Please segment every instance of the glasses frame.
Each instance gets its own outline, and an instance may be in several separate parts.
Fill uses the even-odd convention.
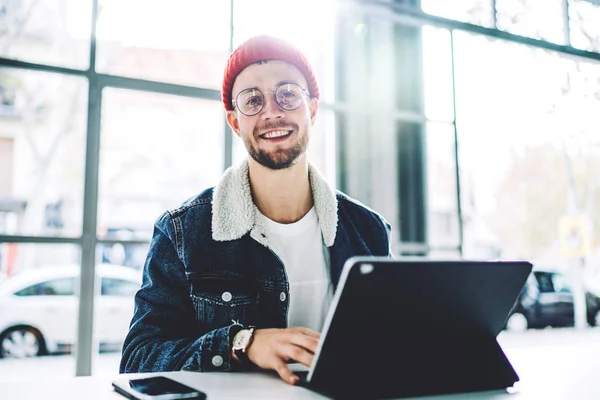
[[[301,89],[301,94],[309,97],[310,99],[310,94],[307,89],[296,83],[292,82],[286,82],[278,86],[275,91],[262,91],[257,88],[248,88],[243,90],[238,93],[236,97],[232,102],[239,112],[247,116],[254,116],[258,114],[263,110],[266,103],[266,94],[271,93],[273,94],[273,97],[277,105],[282,109],[286,111],[293,111],[299,108],[304,102],[304,98],[302,96],[301,102],[296,107],[292,108],[286,108],[277,100],[277,96],[275,95],[280,88],[286,85],[295,85]],[[249,90],[253,90],[257,91],[262,95],[264,100],[262,105],[258,111],[254,113],[248,114],[243,112],[239,106],[239,102],[238,99],[240,95]]]

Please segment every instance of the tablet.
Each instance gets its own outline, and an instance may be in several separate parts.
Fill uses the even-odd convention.
[[[502,389],[506,389],[518,381],[518,377],[496,340],[532,269],[532,265],[525,261],[435,261],[419,259],[394,259],[379,257],[354,257],[346,262],[322,331],[321,340],[306,379],[306,385],[324,393],[341,397],[357,395],[363,397],[403,397]]]

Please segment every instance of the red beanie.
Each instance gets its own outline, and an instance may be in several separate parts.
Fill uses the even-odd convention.
[[[233,110],[232,98],[232,89],[236,78],[241,71],[250,65],[259,61],[266,60],[281,60],[289,63],[295,66],[302,72],[306,79],[308,84],[308,91],[312,98],[319,98],[319,89],[315,76],[309,63],[301,51],[289,43],[280,39],[268,36],[256,36],[241,44],[229,57],[225,70],[222,87],[222,99],[226,110]]]

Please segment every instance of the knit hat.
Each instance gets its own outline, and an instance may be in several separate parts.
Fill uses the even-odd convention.
[[[316,78],[310,65],[306,58],[299,49],[287,42],[277,38],[263,35],[254,37],[241,44],[229,57],[225,70],[222,87],[222,99],[226,110],[233,110],[232,97],[232,89],[236,78],[240,72],[250,65],[259,61],[266,60],[279,60],[287,62],[295,66],[302,72],[306,79],[308,84],[308,91],[312,98],[319,98],[319,89]]]

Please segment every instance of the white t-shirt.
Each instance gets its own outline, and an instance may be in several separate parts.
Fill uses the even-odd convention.
[[[270,220],[259,212],[258,217],[262,219],[272,249],[283,262],[287,275],[290,287],[288,317],[288,327],[302,326],[321,333],[323,325],[332,297],[333,292],[329,274],[327,249],[323,241],[317,215],[313,207],[301,220],[290,224],[283,224]]]

